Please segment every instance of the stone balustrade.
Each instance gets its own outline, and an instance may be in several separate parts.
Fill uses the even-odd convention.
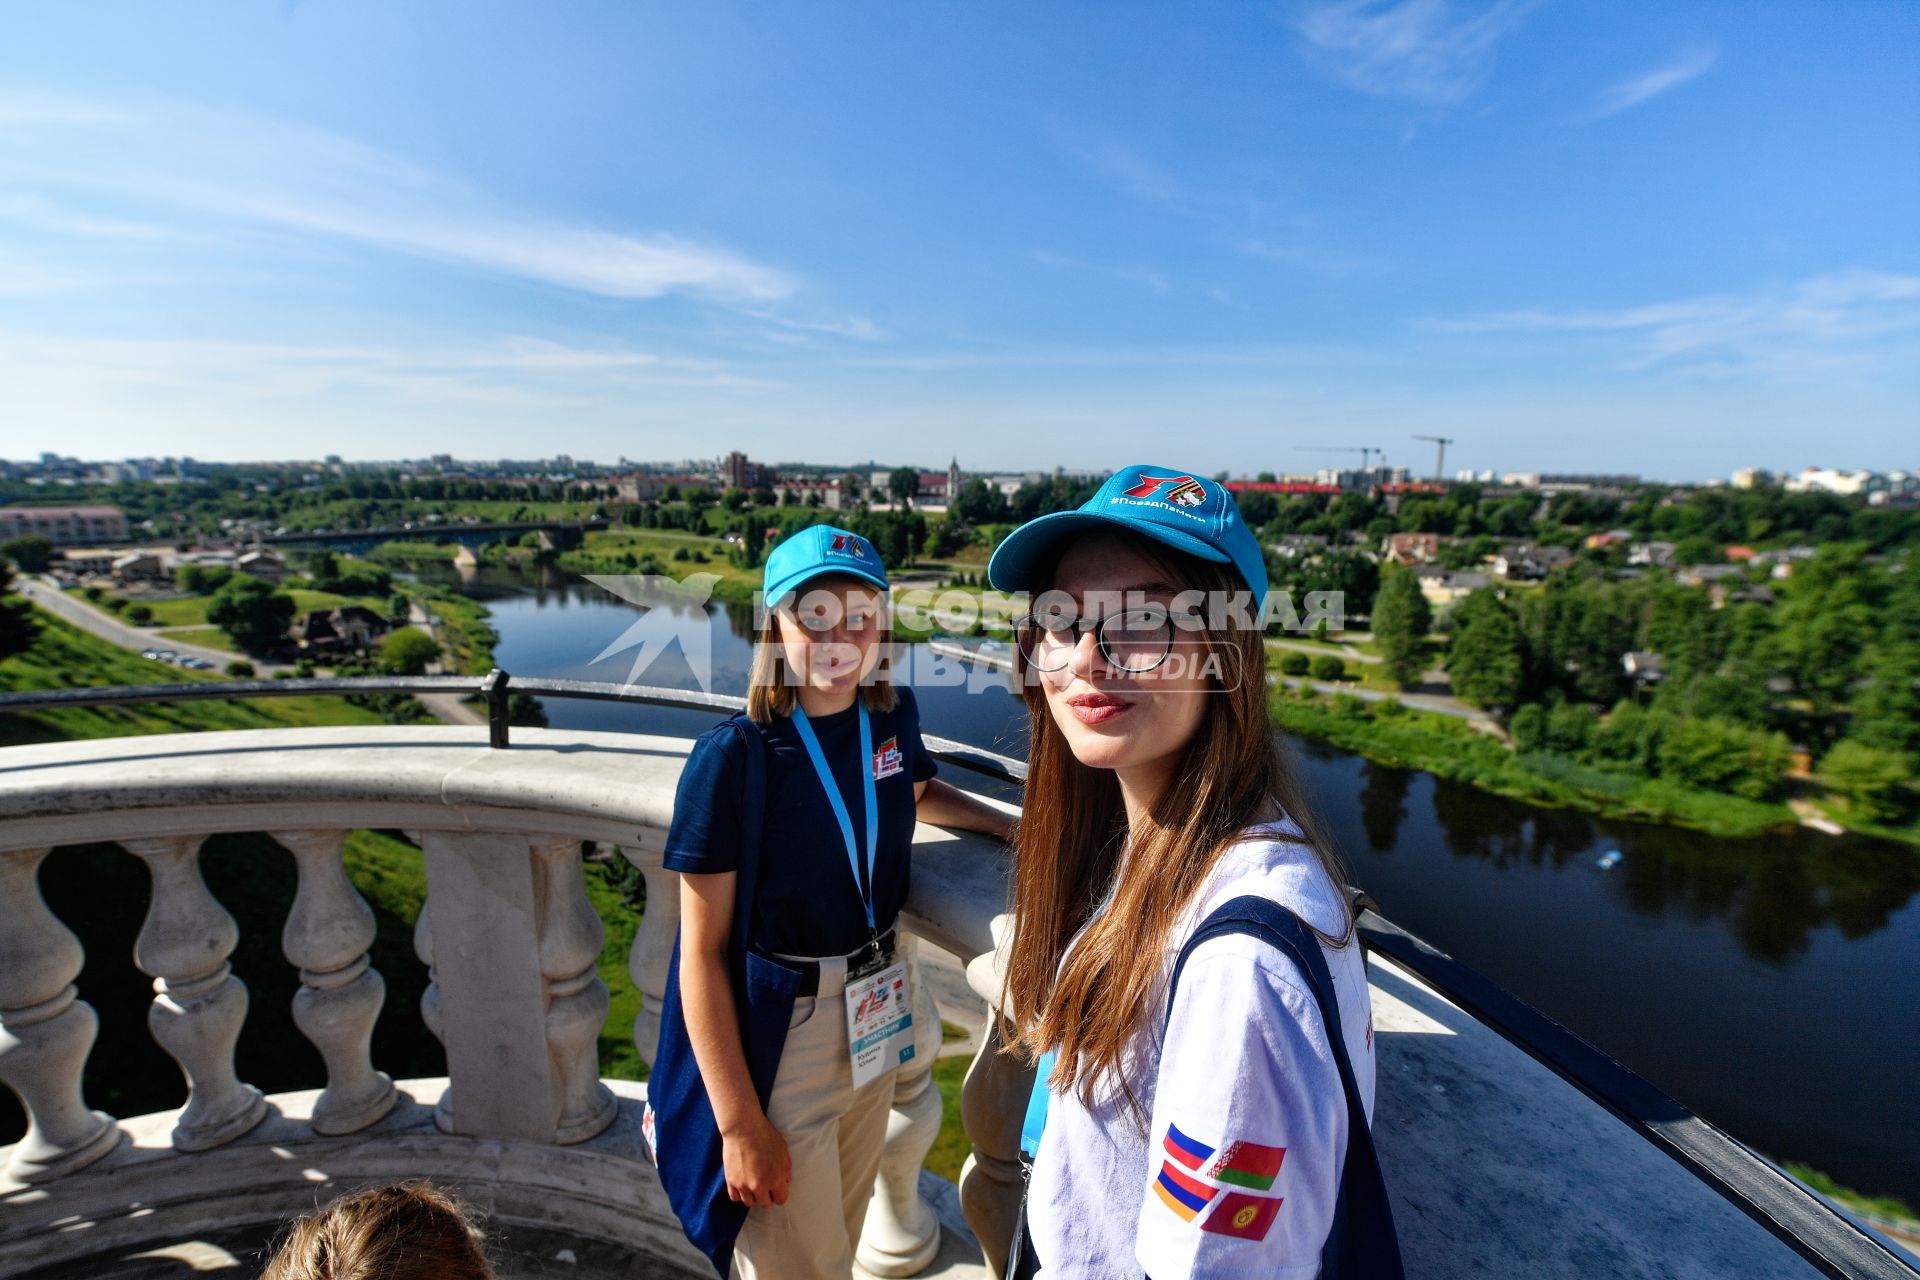
[[[598,1073],[598,1044],[610,997],[596,970],[605,931],[585,892],[583,852],[598,846],[628,859],[645,877],[648,902],[628,962],[642,999],[635,1044],[650,1062],[678,915],[677,878],[660,863],[685,741],[630,735],[521,731],[509,751],[491,751],[467,729],[437,727],[202,734],[53,744],[0,751],[0,1076],[24,1105],[31,1129],[7,1154],[4,1175],[15,1188],[39,1187],[34,1214],[97,1219],[89,1244],[136,1237],[144,1226],[113,1198],[157,1156],[191,1157],[208,1201],[242,1203],[272,1219],[312,1202],[311,1174],[287,1170],[278,1191],[258,1179],[257,1127],[284,1146],[289,1108],[236,1076],[233,1055],[248,1008],[248,988],[229,963],[239,931],[200,875],[199,846],[213,832],[264,830],[294,855],[298,886],[280,938],[287,962],[300,972],[292,1018],[325,1063],[324,1086],[297,1104],[309,1149],[370,1134],[418,1132],[422,1113],[439,1133],[479,1144],[532,1144],[640,1159],[633,1090],[618,1092]],[[184,1075],[188,1101],[177,1113],[122,1124],[85,1106],[80,1079],[98,1022],[73,985],[83,961],[77,939],[45,906],[36,873],[51,849],[84,841],[115,841],[147,865],[152,887],[134,958],[155,986],[148,1027]],[[376,919],[347,876],[341,846],[351,828],[400,828],[420,849],[429,892],[415,929],[415,952],[432,976],[419,1013],[447,1050],[448,1079],[399,1087],[371,1058],[372,1035],[387,989],[369,959]],[[939,1016],[923,983],[915,993],[923,1043],[897,1079],[894,1111],[859,1260],[875,1276],[918,1275],[936,1255],[942,1226],[920,1191],[920,1168],[940,1126],[941,1102],[931,1074],[941,1041]],[[951,885],[929,864],[922,913],[910,918],[947,948],[969,956],[990,915],[946,900],[977,888],[1001,892],[987,841],[924,829],[922,839],[991,869],[983,882]],[[27,1239],[33,1215],[0,1214],[0,1263],[49,1260],[55,1241]],[[670,1218],[649,1169],[639,1181],[653,1201],[640,1216],[648,1247],[675,1254]],[[223,1160],[246,1170],[247,1187],[212,1185]],[[127,1131],[142,1133],[145,1149],[129,1150]]]
[[[556,1230],[638,1259],[631,1274],[712,1274],[682,1239],[644,1154],[640,1085],[599,1079],[595,1055],[609,1000],[596,968],[604,934],[583,890],[583,848],[616,849],[644,875],[648,904],[627,962],[642,999],[635,1043],[650,1058],[678,919],[676,881],[659,863],[687,741],[630,734],[516,730],[511,748],[490,750],[470,728],[434,726],[237,732],[82,741],[0,749],[0,1076],[29,1116],[26,1136],[0,1153],[0,1275],[89,1259],[245,1223],[265,1228],[351,1187],[423,1174],[454,1184],[502,1227]],[[1814,1269],[1633,1130],[1398,966],[1375,955],[1370,968],[1379,1073],[1374,1126],[1411,1275],[1646,1276],[1807,1277]],[[1031,1078],[987,1030],[965,1081],[961,1110],[972,1147],[957,1194],[966,1222],[927,1199],[920,1170],[941,1110],[930,1076],[939,1039],[929,983],[915,983],[923,1040],[913,1069],[902,1071],[858,1260],[872,1275],[920,1274],[948,1228],[974,1236],[997,1271],[1019,1196],[1018,1128]],[[152,886],[134,957],[154,984],[148,1024],[187,1082],[187,1103],[175,1112],[116,1120],[88,1107],[80,1085],[99,1021],[77,987],[82,947],[40,895],[38,869],[65,844],[114,840],[147,866]],[[292,1018],[325,1063],[319,1089],[267,1097],[235,1075],[233,1050],[249,1005],[244,975],[232,972],[236,925],[200,878],[199,847],[210,833],[267,831],[293,854],[299,879],[280,942],[300,978]],[[340,862],[343,833],[360,828],[401,829],[420,847],[429,890],[413,941],[432,978],[418,1012],[447,1051],[446,1079],[392,1081],[369,1051],[387,986],[368,961],[374,920]],[[904,933],[964,961],[974,1017],[1001,998],[1007,867],[990,840],[922,826]]]

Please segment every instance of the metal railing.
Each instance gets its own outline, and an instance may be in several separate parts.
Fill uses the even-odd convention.
[[[1917,1273],[1880,1239],[1772,1164],[1588,1042],[1470,968],[1385,919],[1364,893],[1354,892],[1359,936],[1367,950],[1390,959],[1594,1100],[1834,1280],[1913,1280]],[[501,750],[510,746],[509,698],[512,693],[730,713],[745,707],[743,698],[669,688],[541,678],[516,679],[497,667],[485,677],[448,676],[227,680],[171,685],[96,687],[0,694],[0,712],[236,697],[448,693],[478,696],[486,703],[490,746]],[[1027,771],[1022,762],[948,739],[926,736],[927,749],[938,759],[1003,782],[1023,784]]]

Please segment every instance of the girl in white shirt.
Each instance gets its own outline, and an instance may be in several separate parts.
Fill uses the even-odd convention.
[[[1206,913],[1230,898],[1257,893],[1289,909],[1317,934],[1336,990],[1343,1039],[1365,1109],[1372,1110],[1374,1060],[1368,988],[1341,866],[1315,828],[1269,724],[1261,609],[1267,584],[1259,549],[1221,486],[1164,468],[1124,468],[1083,508],[1023,525],[996,552],[989,575],[996,587],[1040,593],[1019,631],[1024,693],[1033,720],[1029,776],[1016,845],[1016,927],[1007,979],[1008,1043],[1031,1058],[1053,1054],[1045,1129],[1033,1161],[1026,1213],[1031,1250],[1047,1277],[1315,1277],[1337,1202],[1351,1118],[1323,1019],[1307,976],[1277,948],[1240,933],[1206,940],[1188,958],[1168,1020],[1167,985],[1175,957]],[[1236,591],[1252,615],[1208,608]]]

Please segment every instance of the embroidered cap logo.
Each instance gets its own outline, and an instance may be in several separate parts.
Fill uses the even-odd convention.
[[[1187,475],[1164,477],[1150,476],[1142,473],[1134,486],[1124,491],[1125,496],[1135,498],[1151,498],[1157,496],[1174,505],[1193,507],[1202,505],[1206,499],[1205,489],[1194,477]],[[1163,495],[1159,494],[1161,487],[1170,485],[1174,486]]]

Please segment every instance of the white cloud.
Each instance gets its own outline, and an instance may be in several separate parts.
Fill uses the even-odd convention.
[[[1720,375],[1786,375],[1838,371],[1886,355],[1889,342],[1912,356],[1909,340],[1920,335],[1920,276],[1856,270],[1816,276],[1791,284],[1736,294],[1706,295],[1615,309],[1562,311],[1531,309],[1429,321],[1428,328],[1451,333],[1583,335],[1627,340],[1629,362],[1638,366],[1669,365]]]
[[[121,240],[154,240],[172,238],[175,233],[167,228],[144,222],[71,210],[39,196],[27,194],[0,193],[0,219],[36,229],[76,237]]]
[[[1674,62],[1645,72],[1610,87],[1598,96],[1586,118],[1598,120],[1633,108],[1702,76],[1716,64],[1719,50],[1710,48],[1697,48],[1685,52]]]
[[[64,222],[63,231],[105,235],[114,224],[67,207],[88,197],[175,215],[207,215],[272,229],[309,233],[608,297],[639,299],[684,294],[725,303],[768,305],[792,297],[799,283],[786,272],[693,237],[659,231],[616,230],[501,206],[462,184],[336,133],[278,120],[163,101],[136,111],[18,94],[0,98],[0,180],[33,192],[9,197],[12,216]]]
[[[1455,106],[1469,99],[1482,85],[1493,49],[1532,5],[1532,0],[1500,0],[1484,5],[1457,5],[1448,0],[1337,0],[1309,5],[1293,23],[1320,61],[1350,87],[1369,94],[1439,108]]]

